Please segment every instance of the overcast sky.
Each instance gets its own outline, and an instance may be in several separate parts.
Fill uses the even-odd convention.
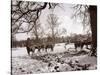
[[[62,3],[64,4],[60,4],[60,7],[56,7],[54,10],[54,14],[56,14],[59,18],[59,22],[61,22],[60,26],[59,24],[59,29],[65,28],[67,30],[67,34],[64,36],[70,35],[70,33],[84,34],[82,33],[84,33],[83,29],[83,25],[79,22],[77,22],[73,19],[71,17],[74,13],[75,10],[71,7],[74,5],[70,4],[66,4]],[[52,11],[47,8],[43,10],[41,16],[40,15],[40,20],[42,27],[46,30],[47,30],[46,27],[47,23],[46,19],[47,21],[47,15],[51,13],[51,12]],[[16,36],[17,40],[24,40],[28,38],[26,37],[30,37],[30,35],[25,33],[26,34],[17,34]]]

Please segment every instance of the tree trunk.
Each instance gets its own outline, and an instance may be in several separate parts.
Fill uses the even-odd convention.
[[[36,40],[35,38],[37,44],[38,42],[39,44],[39,39],[37,29],[37,25],[35,21],[34,26],[35,30],[34,34],[35,33]]]
[[[54,31],[54,27],[52,27],[52,43],[55,44],[55,38]]]
[[[92,34],[92,55],[95,55],[97,51],[97,6],[89,6],[90,19],[91,28]]]

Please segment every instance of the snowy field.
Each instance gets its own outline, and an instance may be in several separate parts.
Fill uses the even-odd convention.
[[[25,74],[40,73],[56,72],[71,71],[86,70],[95,70],[97,67],[97,59],[96,57],[92,57],[88,55],[88,53],[90,50],[85,49],[85,48],[84,46],[83,50],[78,49],[77,53],[74,48],[74,44],[73,43],[66,45],[66,48],[64,43],[58,43],[60,44],[56,44],[54,48],[54,49],[53,53],[52,51],[48,50],[48,52],[46,52],[41,50],[41,52],[38,52],[36,49],[35,53],[31,53],[31,56],[28,56],[27,51],[25,47],[21,48],[12,48],[12,74],[14,75]]]

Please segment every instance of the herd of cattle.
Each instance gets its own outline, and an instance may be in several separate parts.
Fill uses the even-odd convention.
[[[30,55],[30,52],[33,52],[34,53],[37,48],[40,53],[40,50],[45,50],[47,52],[48,49],[52,49],[50,50],[53,51],[54,45],[52,44],[46,44],[48,45],[41,44],[43,45],[39,44],[38,45],[30,46],[26,46],[28,55]]]
[[[54,49],[54,47],[55,45],[51,43],[43,44],[36,44],[31,46],[28,38],[26,45],[26,47],[28,55],[30,55],[30,52],[33,52],[34,53],[36,49],[40,52],[40,50],[43,50],[47,52],[47,51],[49,48],[52,52]],[[84,40],[86,41],[75,41],[74,44],[75,49],[77,52],[77,48],[80,47],[82,49],[85,45],[88,50],[90,48],[87,46],[92,44],[92,42],[90,41]],[[65,47],[67,44],[69,43],[65,43]]]
[[[78,41],[74,42],[75,50],[76,48],[76,51],[79,46],[81,49],[85,46],[83,45],[86,45],[86,48],[89,49],[89,47],[87,46],[92,45],[92,42],[90,41],[84,40],[86,41]]]

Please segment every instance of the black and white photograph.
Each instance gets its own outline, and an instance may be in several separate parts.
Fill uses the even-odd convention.
[[[77,71],[96,70],[97,68],[97,42],[97,6],[95,5],[77,4],[63,3],[51,2],[27,1],[11,0],[11,73],[12,75],[29,74],[51,73],[60,72]]]

